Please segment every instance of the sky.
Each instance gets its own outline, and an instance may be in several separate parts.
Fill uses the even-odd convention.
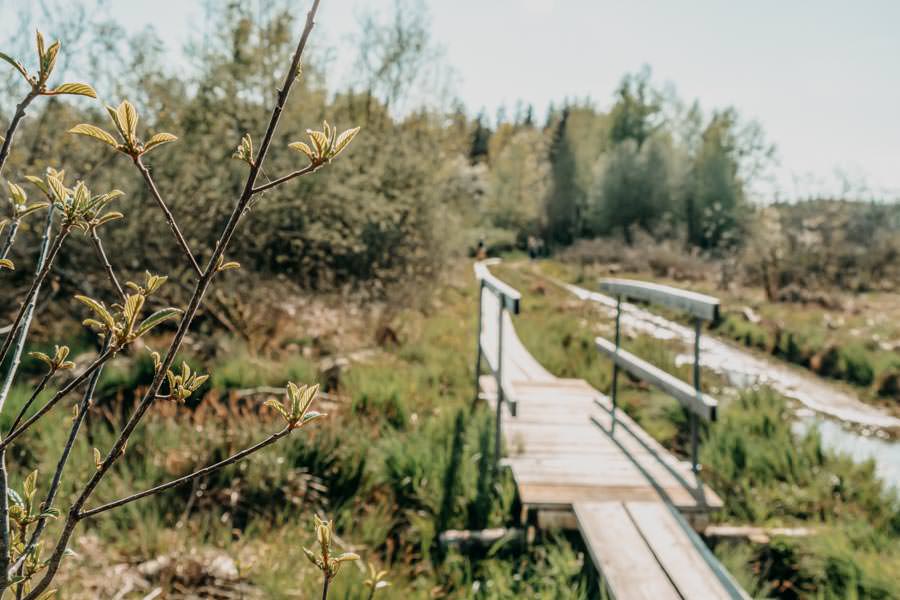
[[[900,198],[900,5],[896,0],[833,1],[829,0],[758,0],[751,2],[700,0],[427,0],[435,42],[443,48],[445,60],[455,71],[453,91],[474,114],[483,108],[492,116],[502,104],[511,112],[518,100],[533,104],[541,115],[549,104],[567,98],[590,98],[601,108],[608,108],[621,75],[650,65],[656,83],[671,83],[684,100],[698,99],[705,110],[733,106],[745,117],[758,120],[777,149],[778,164],[769,194],[785,198],[821,193],[842,193]],[[113,16],[133,31],[150,24],[175,52],[198,22],[201,0],[108,0]],[[389,10],[393,0],[323,0],[315,36],[336,49],[336,64],[346,67],[356,52],[349,42],[361,9]],[[309,1],[297,0],[298,16],[304,15]]]

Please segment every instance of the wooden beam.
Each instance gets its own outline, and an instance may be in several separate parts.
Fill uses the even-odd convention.
[[[702,320],[711,321],[718,319],[720,302],[718,298],[669,286],[634,280],[620,279],[601,279],[599,285],[601,290],[615,297],[621,297],[640,300],[682,311]]]
[[[484,284],[484,286],[500,299],[505,309],[514,314],[519,314],[521,297],[520,292],[513,288],[490,273],[486,264],[479,262],[474,265],[476,278]]]
[[[717,400],[701,392],[697,391],[690,385],[621,348],[616,348],[615,344],[603,338],[598,337],[595,341],[597,349],[601,352],[611,357],[616,364],[641,380],[653,385],[662,390],[677,400],[684,406],[699,416],[709,421],[715,421],[716,415]]]

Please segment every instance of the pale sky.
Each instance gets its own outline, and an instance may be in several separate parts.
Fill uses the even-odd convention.
[[[893,0],[838,1],[822,0],[757,0],[751,3],[728,0],[633,0],[616,2],[601,0],[428,0],[435,41],[444,47],[446,60],[457,72],[455,91],[473,114],[484,107],[491,116],[502,103],[511,111],[518,100],[534,104],[541,116],[549,103],[566,97],[591,98],[602,108],[608,108],[620,76],[649,64],[658,83],[672,82],[683,100],[699,99],[704,109],[731,106],[762,124],[770,141],[777,145],[780,165],[775,174],[782,196],[842,190],[835,172],[840,169],[856,187],[863,181],[877,194],[900,198],[900,2]],[[200,0],[109,0],[114,16],[132,30],[151,24],[176,52],[200,14]],[[356,29],[356,13],[363,7],[388,8],[392,0],[323,0],[316,35],[335,48],[337,64],[348,64],[356,52],[346,45],[347,35]],[[304,15],[309,1],[297,0],[298,16]]]

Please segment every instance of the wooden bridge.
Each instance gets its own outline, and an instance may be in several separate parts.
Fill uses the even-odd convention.
[[[480,308],[476,386],[497,411],[497,447],[506,446],[505,464],[512,469],[523,511],[522,519],[541,526],[570,526],[579,530],[610,595],[618,600],[633,599],[729,599],[748,598],[689,525],[703,522],[708,514],[722,506],[721,499],[697,478],[696,450],[692,462],[683,462],[668,452],[623,412],[616,410],[614,398],[605,396],[580,379],[558,379],[541,366],[518,339],[510,314],[519,313],[520,293],[491,274],[484,262],[475,266],[480,288]],[[611,355],[614,381],[620,367],[674,396],[691,411],[694,432],[697,418],[715,419],[715,400],[619,348],[618,319],[615,344],[598,338],[598,351]],[[635,289],[636,282],[611,282],[613,295],[662,301],[693,313],[698,320],[711,312],[714,299],[649,284],[651,288]],[[491,374],[479,375],[483,357]]]

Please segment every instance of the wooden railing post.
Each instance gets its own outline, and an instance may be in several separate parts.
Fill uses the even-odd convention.
[[[502,378],[503,350],[503,327],[504,321],[505,299],[502,294],[498,295],[499,307],[498,337],[497,348],[497,364],[495,372],[495,377],[497,393],[496,426],[495,424],[495,464],[499,464],[501,458],[502,448],[502,439],[501,434],[502,410],[504,399],[504,394]]]
[[[483,280],[479,280],[478,295],[478,311],[476,335],[476,355],[474,371],[474,386],[473,409],[478,400],[480,386],[479,384],[482,354],[481,338],[482,332],[483,306],[483,297],[485,284]]]
[[[617,403],[617,384],[619,369],[617,361],[613,360],[611,391],[612,412],[611,415],[613,425],[615,422]],[[618,353],[621,341],[621,322],[620,324],[622,305],[622,300],[621,296],[617,296],[615,324],[615,341],[616,353]]]
[[[696,318],[694,322],[695,326],[694,347],[693,384],[698,397],[702,394],[700,376],[700,341],[702,329],[702,322],[700,318]],[[691,449],[692,471],[697,474],[700,469],[698,454],[698,418],[695,412],[690,412],[691,440]]]

